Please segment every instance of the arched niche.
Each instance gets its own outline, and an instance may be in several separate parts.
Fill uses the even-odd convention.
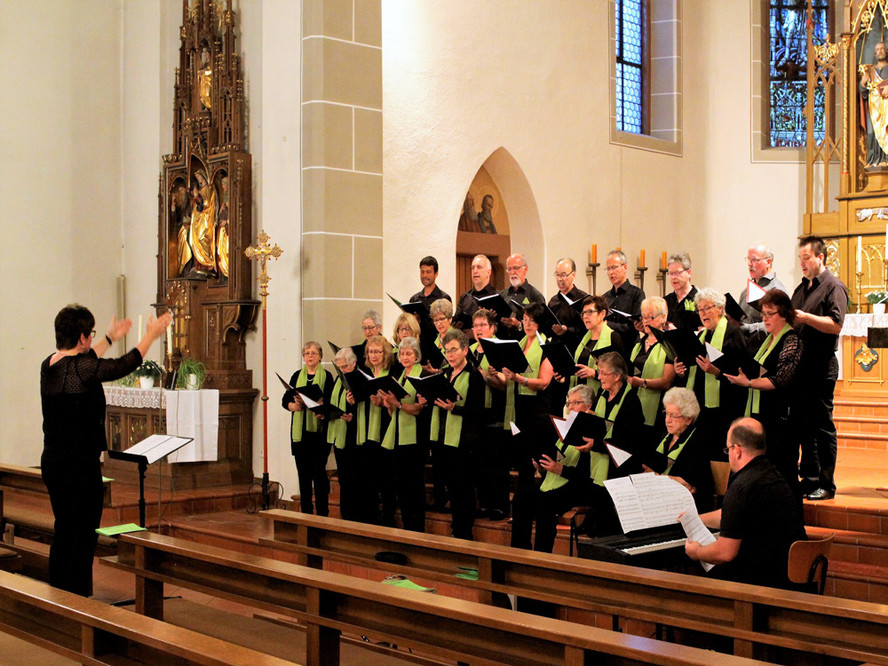
[[[514,252],[521,252],[526,256],[529,266],[534,267],[529,281],[539,288],[543,288],[543,279],[545,248],[538,208],[530,185],[521,167],[508,150],[501,146],[487,158],[475,174],[467,191],[467,200],[461,209],[458,223],[456,249],[456,265],[457,295],[471,288],[471,259],[478,254],[486,254],[491,260],[494,267],[492,282],[499,290],[507,285],[505,265],[507,257]],[[477,219],[478,214],[484,212],[485,197],[492,197],[492,220],[497,232],[493,234],[486,222]]]

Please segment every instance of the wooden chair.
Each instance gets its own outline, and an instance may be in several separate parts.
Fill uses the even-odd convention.
[[[585,506],[576,506],[562,516],[562,520],[568,520],[570,529],[569,536],[569,556],[574,556],[574,548],[580,534],[580,529],[591,507]]]
[[[719,509],[726,491],[730,474],[730,463],[725,461],[710,461],[714,484],[714,506]]]
[[[799,586],[799,590],[823,595],[828,569],[828,556],[835,534],[831,533],[820,539],[794,542],[790,548],[788,558],[788,576],[790,581]]]

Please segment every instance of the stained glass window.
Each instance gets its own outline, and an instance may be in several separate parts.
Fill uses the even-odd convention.
[[[644,30],[643,0],[616,0],[615,5],[616,90],[616,130],[637,133],[643,133],[644,105],[642,79],[643,70]]]
[[[806,0],[770,0],[770,146],[775,147],[804,147],[806,143],[807,122],[805,115],[805,107],[807,99],[807,22]],[[814,44],[823,44],[829,33],[829,0],[813,0]],[[824,139],[824,91],[822,85],[815,88],[815,140],[819,143]]]

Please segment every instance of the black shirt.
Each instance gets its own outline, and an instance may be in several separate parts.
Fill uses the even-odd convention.
[[[641,303],[645,298],[645,293],[638,287],[632,284],[628,280],[618,287],[613,287],[603,294],[609,309],[623,312],[634,315],[641,315]],[[607,321],[610,327],[619,334],[622,339],[624,349],[631,350],[639,334],[632,324],[618,315],[608,314]]]
[[[472,320],[472,316],[479,308],[477,299],[497,293],[494,287],[488,283],[485,287],[480,290],[470,289],[460,296],[456,306],[453,320],[454,324],[458,322],[462,324],[462,328],[471,336]]]
[[[580,312],[580,306],[588,294],[574,286],[566,295],[571,302],[579,302],[572,306],[557,292],[548,302],[548,306],[559,320],[568,330],[560,336],[553,335],[553,340],[565,343],[572,352],[585,334],[585,329]]]
[[[517,287],[510,286],[499,293],[512,307],[516,307],[514,301],[523,306],[534,302],[542,304],[546,302],[542,293],[526,281]],[[497,336],[504,339],[512,339],[519,340],[525,336],[520,327],[513,327],[500,324],[497,329]],[[518,312],[515,316],[520,319],[522,313]]]
[[[759,455],[731,477],[723,503],[720,528],[720,536],[742,540],[736,559],[712,569],[713,575],[733,581],[784,588],[790,587],[787,575],[788,551],[793,542],[806,539],[801,508],[784,478],[764,455]]]
[[[839,325],[843,324],[848,302],[848,294],[846,286],[828,271],[824,270],[820,275],[810,280],[804,278],[794,291],[791,300],[795,308],[813,315],[828,317]],[[802,324],[797,330],[803,343],[804,351],[803,362],[806,366],[823,367],[833,356],[837,348],[839,336],[822,332],[806,324]]]
[[[687,295],[680,301],[674,291],[666,295],[665,299],[668,311],[667,320],[677,328],[688,328],[692,330],[698,330],[702,324],[696,309],[695,297],[698,291],[696,287],[692,285],[691,289]]]
[[[426,310],[420,318],[421,340],[432,340],[437,336],[437,332],[432,321],[429,313],[431,305],[437,300],[442,299],[453,302],[451,297],[436,285],[428,296],[424,295],[424,290],[421,290],[410,297],[409,302],[420,302],[425,306]]]

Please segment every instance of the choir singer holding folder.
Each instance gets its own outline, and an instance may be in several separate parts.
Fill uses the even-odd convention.
[[[145,334],[136,347],[118,359],[102,358],[114,342],[124,337],[131,326],[131,321],[113,318],[106,334],[93,346],[95,318],[87,308],[79,305],[69,305],[61,310],[55,318],[56,351],[41,364],[40,385],[43,418],[44,448],[41,458],[41,473],[48,491],[55,521],[53,543],[50,549],[49,572],[51,585],[83,596],[91,595],[93,560],[103,508],[103,490],[100,455],[107,447],[104,422],[106,405],[102,383],[124,377],[138,367],[154,342],[171,323],[171,314],[165,313],[156,320],[149,317]]]

